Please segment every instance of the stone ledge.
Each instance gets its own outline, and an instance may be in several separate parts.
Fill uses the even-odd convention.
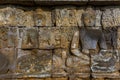
[[[74,5],[78,6],[83,5],[89,5],[87,4],[94,5],[120,5],[120,0],[1,0],[0,5],[9,4],[17,5],[28,6],[46,6],[61,5]]]

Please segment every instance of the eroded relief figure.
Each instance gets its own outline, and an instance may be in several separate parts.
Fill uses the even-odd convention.
[[[83,12],[82,18],[84,25],[84,27],[81,27],[79,30],[74,33],[73,38],[71,45],[71,50],[72,54],[71,56],[67,58],[67,66],[72,68],[75,71],[73,72],[77,71],[77,73],[89,73],[91,69],[92,73],[92,76],[97,77],[103,76],[102,75],[103,73],[105,77],[110,77],[110,75],[116,76],[116,73],[118,77],[119,74],[117,74],[118,69],[117,65],[118,67],[119,58],[117,57],[118,55],[117,46],[116,41],[117,43],[117,30],[112,28],[109,31],[109,29],[106,31],[99,27],[93,26],[95,25],[95,21],[96,15],[94,10],[90,7],[89,8],[88,7],[84,13]],[[109,74],[112,73],[114,74]]]
[[[102,32],[102,30],[98,27],[94,26],[95,24],[95,16],[96,18],[94,10],[90,7],[89,8],[88,7],[84,13],[83,13],[82,17],[84,25],[84,27],[80,28],[80,30],[75,32],[73,38],[71,45],[71,51],[74,56],[71,57],[73,58],[68,58],[67,61],[67,65],[73,67],[73,64],[75,64],[74,67],[81,67],[80,72],[89,72],[90,68],[90,54],[92,54],[91,50],[97,50],[98,52],[104,50],[108,49],[107,48],[105,40],[104,35]]]

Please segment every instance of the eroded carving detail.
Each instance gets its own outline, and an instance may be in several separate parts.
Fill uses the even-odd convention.
[[[25,30],[23,30],[22,43],[21,48],[26,49],[38,48],[39,43],[38,45],[37,41],[38,43],[38,32],[37,28],[22,28]]]
[[[39,48],[42,49],[49,49],[60,48],[61,40],[61,33],[60,35],[61,31],[59,27],[57,28],[55,27],[51,28],[53,27],[46,28],[48,27],[42,27],[44,28],[39,28]]]
[[[19,50],[17,60],[17,70],[15,70],[19,73],[49,73],[50,74],[51,73],[52,65],[52,53],[49,49],[49,51],[45,50],[39,50],[33,49],[35,50]]]

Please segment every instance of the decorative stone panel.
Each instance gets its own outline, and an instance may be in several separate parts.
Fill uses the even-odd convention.
[[[17,60],[16,71],[17,73],[28,74],[28,75],[25,75],[29,77],[29,75],[35,74],[38,75],[38,78],[40,74],[44,76],[45,77],[47,77],[49,75],[50,76],[51,75],[52,65],[52,51],[50,50],[40,50],[36,49],[30,50],[24,50],[18,49]],[[34,75],[33,76],[34,77]]]
[[[27,49],[38,48],[39,43],[38,42],[38,36],[39,36],[38,32],[38,28],[37,27],[33,28],[26,28],[22,27],[24,28],[19,28],[18,31],[18,48]]]
[[[42,49],[49,49],[60,48],[61,40],[61,31],[59,27],[41,27],[43,28],[39,28],[39,48]]]
[[[52,14],[50,9],[46,8],[39,8],[35,10],[34,14],[34,18],[35,26],[47,26],[51,27],[52,25]]]
[[[63,26],[68,27],[73,26],[77,26],[76,13],[76,8],[74,7],[59,7],[55,8],[55,14],[54,12],[55,18],[55,25],[60,27]]]

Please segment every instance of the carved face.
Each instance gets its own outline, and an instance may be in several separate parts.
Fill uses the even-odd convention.
[[[83,21],[85,26],[88,27],[93,27],[95,23],[95,13],[92,8],[88,8],[87,10],[86,8],[86,11],[83,15]]]

